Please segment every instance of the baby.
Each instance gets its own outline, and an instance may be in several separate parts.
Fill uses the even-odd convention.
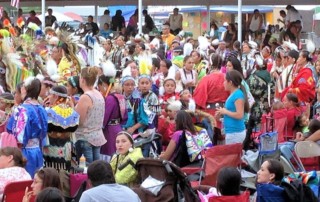
[[[303,141],[318,130],[320,129],[320,121],[316,119],[312,119],[309,123],[309,119],[307,122],[307,118],[306,116],[305,118],[303,114],[300,119],[300,124],[305,128],[308,122],[308,129],[302,129],[301,132],[297,132],[296,137],[296,141]],[[319,145],[320,141],[317,142]]]
[[[285,107],[284,103],[278,100],[274,102],[272,106],[272,110],[274,111],[284,109]]]

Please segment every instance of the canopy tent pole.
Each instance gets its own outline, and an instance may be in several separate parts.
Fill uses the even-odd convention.
[[[98,20],[98,6],[96,1],[94,6],[95,12],[95,17],[96,23],[100,22]]]
[[[210,32],[210,26],[211,20],[210,7],[212,6],[208,5],[207,6],[207,31]]]
[[[138,15],[138,33],[141,34],[142,34],[142,9],[143,11],[142,4],[142,0],[138,0],[138,12],[139,10]]]
[[[41,0],[41,10],[42,14],[41,19],[42,17],[41,22],[42,20],[41,27],[43,31],[45,27],[45,0]]]
[[[238,0],[238,41],[241,42],[242,42],[242,0]]]

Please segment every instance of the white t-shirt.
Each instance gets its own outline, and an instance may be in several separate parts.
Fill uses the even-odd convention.
[[[289,10],[287,15],[286,17],[286,21],[292,22],[296,22],[298,20],[302,21],[302,17],[301,17],[300,13],[295,11]]]
[[[83,193],[80,199],[80,202],[141,202],[141,201],[137,194],[134,192],[129,188],[125,186],[117,184],[104,184],[96,187],[94,187],[88,190]]]
[[[111,17],[108,15],[102,15],[99,20],[99,23],[100,29],[103,28],[104,24],[107,23],[109,24],[109,27],[111,22]]]

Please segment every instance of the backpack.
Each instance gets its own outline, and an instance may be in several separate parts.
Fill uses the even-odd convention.
[[[284,193],[285,201],[296,202],[318,202],[318,200],[311,188],[305,184],[300,180],[294,180],[290,182],[290,183],[282,181],[280,185],[283,189],[284,187]]]
[[[184,130],[181,135],[179,140],[178,147],[174,153],[175,155],[172,161],[174,164],[180,167],[183,167],[191,164],[187,150],[188,150],[188,148],[186,142],[187,140],[186,135],[186,131]]]

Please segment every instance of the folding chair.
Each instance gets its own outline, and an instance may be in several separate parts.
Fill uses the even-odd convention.
[[[25,194],[26,187],[29,187],[29,191],[30,190],[32,189],[30,187],[33,181],[34,180],[28,180],[26,181],[22,181],[12,182],[6,185],[4,189],[2,202],[18,202],[22,201]]]
[[[213,196],[209,198],[208,202],[228,202],[232,201],[243,202],[249,202],[250,200],[250,192],[248,191],[246,191],[241,194],[237,196]]]
[[[285,109],[281,109],[283,110],[276,110],[271,113],[262,115],[261,122],[261,134],[268,132],[272,132],[273,131],[278,133],[278,141],[279,143],[287,141],[293,137],[288,137],[287,130],[287,110]]]
[[[204,169],[205,175],[203,181],[199,184],[214,186],[216,185],[216,181],[218,173],[220,169],[227,166],[232,167],[238,167],[242,163],[241,159],[242,153],[242,144],[240,143],[236,143],[238,144],[222,145],[215,146],[207,150],[204,155]]]
[[[281,155],[280,158],[280,162],[284,168],[284,172],[287,174],[290,174],[295,172],[295,169],[294,171],[292,163],[288,161],[285,157]]]
[[[258,157],[259,166],[257,167],[260,167],[264,161],[268,160],[269,159],[280,159],[280,151],[278,147],[278,133],[276,132],[267,132],[259,136],[259,159]]]
[[[320,148],[320,147],[316,142],[310,141],[300,141],[295,144],[295,152],[298,158],[299,163],[303,166],[303,171],[306,171],[302,163],[300,158],[307,158],[318,157],[318,163],[317,167],[319,167]]]

